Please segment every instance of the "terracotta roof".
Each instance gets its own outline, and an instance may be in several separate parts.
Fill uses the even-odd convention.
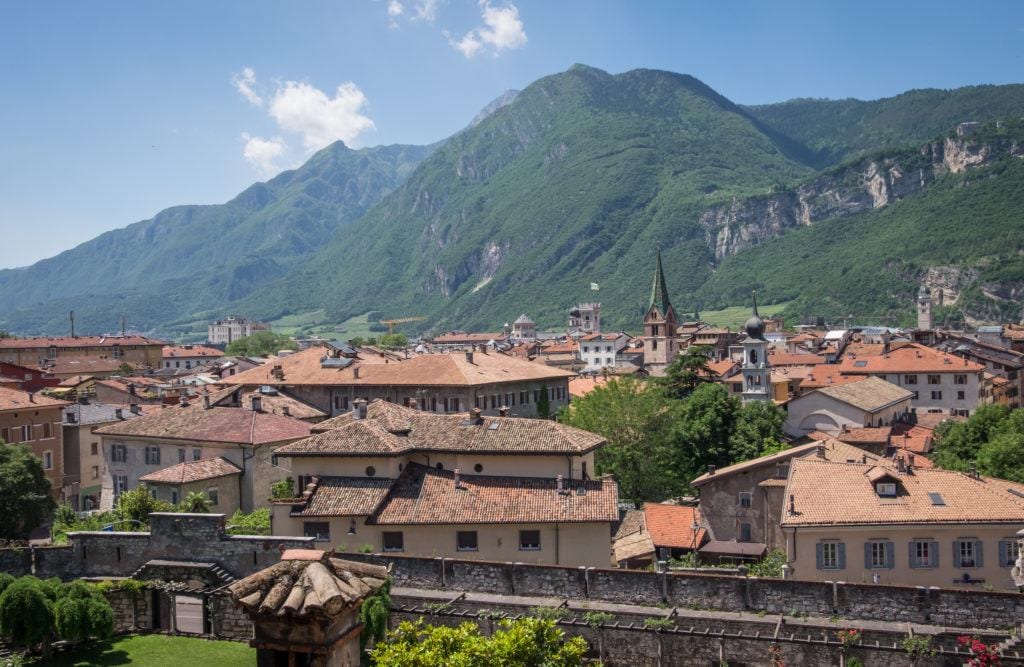
[[[800,457],[817,456],[819,446],[821,446],[826,460],[841,461],[860,461],[879,462],[881,458],[866,451],[834,439],[826,434],[823,439],[797,446],[778,452],[728,466],[717,470],[712,474],[705,473],[691,482],[694,487],[705,483],[764,466],[775,466],[778,462]]]
[[[563,354],[567,354],[574,355],[577,349],[577,344],[573,341],[567,341],[549,345],[545,345],[540,348],[539,353],[541,356],[545,356]]]
[[[111,373],[116,371],[126,364],[132,367],[136,366],[121,359],[73,358],[58,358],[54,360],[47,360],[45,364],[33,367],[41,371],[54,375],[65,375],[71,373],[78,374]]]
[[[785,487],[787,483],[787,479],[777,478],[770,478],[761,481],[758,484],[759,487],[769,488],[774,487]]]
[[[485,344],[491,340],[498,341],[503,340],[505,336],[503,332],[463,333],[457,333],[451,332],[437,336],[430,341],[435,344],[452,344],[467,343]]]
[[[0,387],[0,411],[4,411],[35,408],[42,407],[61,406],[68,405],[68,402],[48,397],[38,393],[30,393],[7,387]]]
[[[918,454],[928,454],[932,449],[934,434],[934,429],[918,424],[909,424],[899,422],[892,424],[891,441],[893,445]]]
[[[699,525],[697,508],[689,506],[669,505],[653,503],[645,503],[643,508],[646,527],[653,543],[657,547],[687,548],[691,549],[699,547],[706,538],[706,532],[704,528],[698,527],[696,531],[692,530],[692,525]]]
[[[202,481],[242,473],[241,469],[230,461],[222,457],[215,458],[187,461],[140,476],[139,481],[161,484],[172,484],[176,485]]]
[[[613,542],[612,549],[615,562],[620,563],[630,560],[641,558],[645,559],[654,557],[655,551],[655,546],[648,531],[641,529],[633,532],[617,535]],[[643,511],[633,510],[642,516]]]
[[[571,487],[567,481],[564,493],[557,493],[556,479],[537,478],[461,475],[459,487],[455,487],[453,471],[443,471],[417,464],[408,464],[379,509],[372,518],[372,522],[383,525],[437,524],[549,523],[612,522],[618,520],[618,496],[616,483],[610,479],[584,481],[574,480]],[[579,487],[586,489],[582,495],[577,492]]]
[[[979,373],[985,369],[982,365],[917,344],[910,344],[893,350],[887,355],[865,356],[845,356],[841,364],[843,374],[906,373]]]
[[[813,390],[829,397],[868,412],[874,412],[899,402],[910,399],[913,394],[908,390],[876,377],[869,377],[860,382],[828,386]]]
[[[708,363],[708,368],[712,375],[716,377],[722,377],[730,371],[738,367],[739,363],[730,359],[722,359],[724,360]]]
[[[851,428],[847,430],[842,430],[831,437],[849,444],[870,444],[887,443],[891,430],[891,426],[885,426],[881,427],[873,427]]]
[[[574,378],[569,381],[569,394],[573,397],[581,397],[586,395],[592,391],[598,386],[606,384],[607,380],[602,376],[596,375],[588,377],[578,377]]]
[[[224,379],[225,384],[247,385],[296,386],[300,385],[347,386],[378,386],[382,385],[414,387],[439,386],[474,386],[530,380],[552,380],[572,377],[572,373],[548,367],[496,352],[475,352],[471,363],[466,353],[422,354],[405,360],[388,363],[379,357],[358,358],[344,368],[324,368],[321,363],[325,353],[323,348],[310,348]],[[279,367],[284,380],[274,375],[274,367]]]
[[[272,414],[284,415],[286,409],[289,417],[305,420],[326,417],[327,413],[312,405],[282,390],[275,389],[269,393],[264,392],[259,389],[245,390],[238,386],[234,386],[211,393],[211,405],[250,407],[252,397],[257,396],[261,399],[263,411]]]
[[[48,347],[108,347],[113,345],[126,346],[139,346],[166,345],[163,341],[140,336],[80,336],[76,337],[45,337],[0,339],[0,350],[7,349],[26,349]]]
[[[817,365],[826,363],[826,359],[820,355],[814,354],[795,354],[780,352],[769,353],[768,361],[771,366],[788,366]]]
[[[321,477],[315,490],[301,510],[291,515],[304,517],[319,516],[369,516],[376,510],[387,495],[395,480],[386,478],[352,477]]]
[[[219,358],[225,355],[223,351],[213,348],[202,346],[185,345],[181,346],[167,346],[163,347],[162,354],[162,358],[174,358],[172,357],[187,358],[206,357]]]
[[[387,403],[378,399],[368,406],[366,419],[359,419],[351,412],[319,424],[314,435],[278,448],[274,452],[286,456],[350,455],[357,456],[369,454],[390,455],[415,451],[436,451],[486,453],[550,453],[581,454],[592,450],[606,442],[602,436],[548,420],[508,417],[481,417],[479,421],[471,421],[467,415],[441,415],[417,411]]]
[[[837,364],[821,364],[813,367],[809,373],[805,375],[800,385],[802,390],[808,390],[823,387],[841,384],[846,384],[863,380],[865,376],[857,375],[841,375],[841,366]]]
[[[99,428],[97,434],[118,436],[248,444],[260,444],[281,442],[306,437],[310,432],[310,425],[297,419],[241,408],[218,407],[206,409],[199,403],[194,402],[185,407],[178,406],[168,407],[143,417]]]
[[[789,513],[787,505],[782,522],[782,526],[837,525],[1011,523],[1024,525],[1024,495],[1017,484],[991,478],[975,479],[965,473],[936,469],[915,469],[911,472],[900,472],[894,468],[881,469],[870,464],[828,462],[809,458],[793,461],[786,493],[794,498],[796,514]],[[898,495],[892,498],[878,496],[870,478],[892,478],[898,485]]]
[[[93,377],[89,375],[75,375],[61,381],[58,386],[65,387],[75,387],[93,379]]]

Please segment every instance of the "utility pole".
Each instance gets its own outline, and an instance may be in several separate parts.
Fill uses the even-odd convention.
[[[70,329],[71,337],[73,338],[75,337],[74,322],[75,315],[73,310],[69,312],[70,325]]]

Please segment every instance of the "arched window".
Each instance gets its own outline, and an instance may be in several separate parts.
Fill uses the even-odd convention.
[[[749,361],[752,365],[757,363],[757,354],[756,350],[750,350],[749,353]]]

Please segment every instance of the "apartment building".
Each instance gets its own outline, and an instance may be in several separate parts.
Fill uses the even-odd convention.
[[[61,363],[73,360],[105,360],[139,366],[156,368],[160,367],[164,342],[146,337],[133,335],[112,335],[106,336],[45,337],[0,339],[0,361],[31,367],[45,366],[48,361]],[[71,375],[79,371],[70,370]]]
[[[51,484],[53,498],[60,501],[64,475],[62,419],[61,410],[68,403],[45,396],[0,386],[0,441],[7,443],[21,443],[27,445],[33,454],[42,461],[44,471]]]
[[[844,429],[885,426],[907,417],[911,411],[914,393],[885,380],[871,376],[861,378],[857,381],[829,385],[803,393],[789,401],[784,429],[790,436],[801,437],[815,431],[825,432],[833,435]]]
[[[219,359],[223,357],[223,351],[205,346],[189,345],[177,345],[175,346],[164,346],[162,353],[162,368],[169,369],[190,369],[201,364],[206,364]]]
[[[791,462],[781,524],[792,578],[948,588],[990,589],[1017,592],[1010,572],[1019,554],[1018,531],[1024,528],[1024,485],[960,472],[921,468],[900,462],[898,466],[823,461],[810,457]]]
[[[290,469],[298,484],[295,499],[273,504],[273,533],[312,536],[322,543],[353,551],[366,545],[379,551],[488,560],[570,565],[610,566],[612,526],[618,519],[618,494],[614,480],[592,478],[594,452],[605,443],[600,436],[550,421],[509,417],[485,417],[476,409],[457,415],[430,414],[377,399],[368,405],[360,401],[352,412],[314,426],[315,435],[274,449],[279,464]]]
[[[619,356],[622,351],[629,346],[632,339],[628,334],[620,333],[600,333],[590,334],[580,337],[577,342],[580,358],[586,370],[595,371],[607,368],[612,369],[621,362]]]

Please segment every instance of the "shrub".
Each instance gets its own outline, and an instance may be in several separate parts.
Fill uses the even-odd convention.
[[[659,618],[649,617],[644,619],[644,626],[645,628],[659,631],[674,628],[676,625],[676,621],[671,618]]]
[[[274,483],[271,486],[271,495],[272,499],[290,499],[295,496],[294,487],[294,482],[293,478],[289,476],[284,479]]]
[[[606,612],[595,612],[587,612],[583,614],[583,619],[590,627],[597,628],[602,625],[611,621],[614,619],[614,615]]]

